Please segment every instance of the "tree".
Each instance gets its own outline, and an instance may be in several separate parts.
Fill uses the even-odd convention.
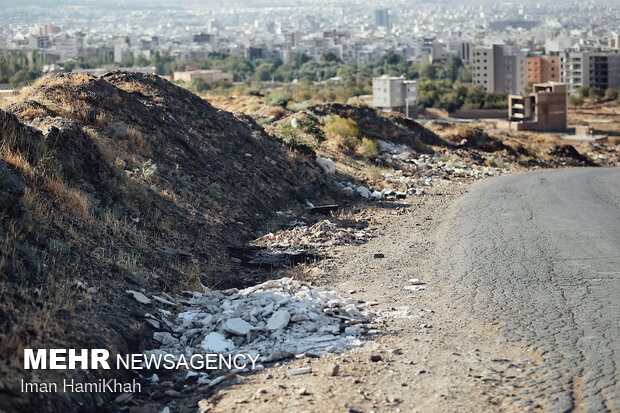
[[[590,88],[587,86],[582,86],[577,89],[577,91],[578,95],[583,98],[589,97],[590,93]]]
[[[445,72],[447,77],[453,81],[457,80],[461,67],[463,67],[463,63],[461,59],[455,55],[451,55],[447,60]]]
[[[333,52],[329,52],[327,53],[323,53],[321,56],[321,62],[332,62],[341,63],[341,61]]]
[[[436,70],[436,66],[431,63],[424,63],[420,68],[420,76],[421,78],[432,79],[430,80],[436,79],[437,75]]]
[[[298,69],[305,63],[311,60],[311,58],[305,54],[303,53],[296,53],[292,55],[291,60],[291,65],[294,69]]]
[[[600,100],[604,95],[604,91],[600,88],[594,87],[589,89],[589,97],[594,100]]]

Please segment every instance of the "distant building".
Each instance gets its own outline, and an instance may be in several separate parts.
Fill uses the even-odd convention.
[[[50,48],[51,44],[50,37],[47,35],[31,35],[29,39],[29,47],[32,49],[37,49],[37,50]]]
[[[559,56],[537,56],[533,57],[526,57],[526,83],[537,83],[556,82],[560,81],[560,60]]]
[[[202,44],[206,43],[210,43],[212,39],[212,38],[211,34],[210,34],[202,32],[201,33],[192,35],[192,42]]]
[[[560,65],[560,80],[567,84],[569,94],[576,94],[579,87],[584,86],[600,88],[604,90],[609,89],[614,89],[620,87],[620,55],[617,49],[609,51],[567,51],[559,53]]]
[[[405,80],[405,77],[392,77],[385,75],[379,77],[373,78],[373,106],[384,112],[390,112],[395,111],[403,113],[407,116],[412,117],[417,113],[418,92],[417,81]]]
[[[224,81],[233,82],[233,73],[224,73],[220,70],[192,70],[190,71],[182,71],[173,73],[173,81],[183,81],[187,83],[198,79],[202,79],[210,83],[220,81]]]
[[[375,25],[378,27],[383,27],[390,28],[389,13],[388,9],[379,9],[375,10]]]
[[[477,47],[473,48],[473,55],[471,67],[472,73],[472,83],[476,86],[480,85],[488,92],[496,92],[495,71],[495,61],[500,59],[500,56],[503,56],[503,51],[501,50],[501,46],[494,46],[492,47]]]
[[[462,63],[468,64],[471,62],[473,45],[471,43],[467,42],[460,42],[459,47],[457,51],[457,56],[464,62]]]
[[[264,48],[262,47],[255,47],[251,46],[246,49],[245,57],[250,60],[261,59],[265,57]]]
[[[563,130],[567,128],[567,85],[556,82],[548,82],[533,85],[533,93],[526,96],[518,95],[509,95],[509,125],[511,129],[520,130]]]
[[[504,54],[504,47],[501,45],[494,45],[491,47],[473,47],[471,54],[472,82],[475,86],[481,85],[488,93],[511,93],[516,94],[524,92],[526,82],[525,71],[525,64],[526,60],[524,56]]]

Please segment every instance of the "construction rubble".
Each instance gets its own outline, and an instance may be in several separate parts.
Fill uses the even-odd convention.
[[[292,229],[278,231],[274,233],[269,233],[251,242],[250,245],[271,248],[321,248],[349,244],[361,244],[366,242],[372,237],[372,233],[370,229],[366,228],[360,230],[352,228],[339,228],[336,224],[326,220],[322,220],[311,226],[303,225],[294,226]]]
[[[188,357],[202,353],[220,353],[260,355],[258,363],[264,363],[297,356],[315,357],[329,353],[337,353],[362,345],[361,336],[379,333],[372,325],[376,312],[368,309],[376,303],[366,303],[320,287],[312,287],[308,283],[288,278],[284,278],[265,282],[242,290],[233,289],[218,291],[203,287],[203,292],[184,292],[184,296],[176,299],[168,295],[151,297],[154,301],[183,310],[177,314],[160,307],[157,315],[146,314],[146,321],[157,330],[153,337],[161,346],[146,353],[155,355],[168,353]],[[190,371],[187,377],[196,377],[202,385],[212,383],[206,372]]]

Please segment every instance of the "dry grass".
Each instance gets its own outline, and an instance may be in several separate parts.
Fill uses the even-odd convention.
[[[20,113],[20,117],[23,118],[30,119],[39,117],[43,117],[47,115],[47,111],[44,109],[40,107],[29,107]]]
[[[72,214],[72,216],[83,221],[89,221],[92,217],[91,206],[89,201],[85,194],[81,191],[73,188],[69,188],[60,180],[56,178],[48,180],[44,185],[43,188],[56,196],[59,207],[63,210]]]
[[[127,144],[127,148],[142,155],[148,157],[152,157],[152,152],[144,136],[140,130],[132,126],[130,126],[127,131],[126,138]]]
[[[34,177],[34,168],[30,164],[24,155],[20,152],[11,148],[7,145],[2,145],[0,148],[0,157],[3,161],[12,166],[19,169],[31,177]]]
[[[112,123],[113,123],[113,119],[111,119],[109,114],[105,112],[100,112],[96,115],[95,120],[95,126],[96,126],[103,129],[108,129],[110,128]]]

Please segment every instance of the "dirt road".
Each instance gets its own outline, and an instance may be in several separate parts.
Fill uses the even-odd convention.
[[[222,383],[218,393],[208,400],[212,411],[327,411],[342,412],[401,411],[405,412],[496,411],[500,409],[515,411],[539,407],[517,396],[526,379],[523,373],[536,366],[540,356],[513,343],[498,343],[499,334],[495,325],[473,318],[466,309],[470,303],[452,299],[466,286],[446,284],[437,270],[440,258],[437,249],[438,229],[445,218],[449,204],[468,190],[466,185],[453,184],[430,188],[425,196],[410,198],[400,206],[379,206],[376,211],[378,236],[362,246],[339,248],[334,259],[321,262],[318,266],[326,286],[348,293],[359,299],[378,302],[376,308],[383,309],[383,319],[376,325],[382,333],[368,340],[362,348],[339,355],[297,359],[252,375],[235,377]],[[291,377],[287,371],[302,367],[311,367],[311,373]],[[419,291],[404,289],[417,277],[426,289]]]

